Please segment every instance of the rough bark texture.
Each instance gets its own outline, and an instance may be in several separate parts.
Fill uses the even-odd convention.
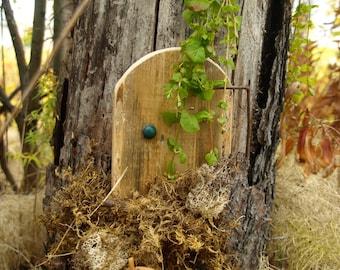
[[[53,11],[54,15],[53,28],[53,42],[55,43],[60,36],[62,31],[71,17],[74,10],[73,3],[72,5],[72,0],[59,0],[53,2]],[[72,44],[71,43],[71,38],[69,35],[64,42],[61,48],[53,60],[53,69],[54,73],[58,76],[65,59],[64,58],[67,52],[70,48]]]
[[[264,251],[267,237],[270,230],[270,218],[274,200],[275,176],[275,154],[279,139],[279,119],[283,102],[287,54],[288,46],[290,13],[291,9],[289,0],[275,1],[241,1],[243,21],[240,36],[239,52],[234,79],[234,83],[243,85],[249,83],[250,87],[252,118],[252,133],[250,139],[251,147],[249,160],[248,180],[239,181],[234,183],[231,199],[230,210],[228,218],[234,218],[241,217],[241,226],[233,233],[230,245],[235,252],[243,269],[257,269],[260,255]],[[234,115],[235,126],[233,152],[244,152],[248,139],[245,125],[241,126],[248,121],[245,109],[247,105],[245,93],[237,95],[234,101],[234,107],[236,111]]]
[[[90,153],[96,164],[110,174],[111,168],[112,124],[112,112],[113,90],[118,80],[130,66],[137,60],[148,53],[158,49],[177,46],[185,39],[186,31],[185,22],[181,15],[183,8],[183,3],[173,0],[144,0],[138,1],[116,0],[105,1],[92,1],[84,15],[80,18],[72,37],[73,41],[73,46],[67,57],[66,68],[61,71],[60,78],[62,85],[62,90],[59,97],[58,116],[53,142],[55,159],[47,170],[46,204],[63,184],[62,180],[53,175],[56,168],[62,170],[70,166],[75,171],[77,167]]]
[[[141,57],[155,49],[155,43],[157,39],[156,22],[166,17],[158,18],[158,1],[102,1],[98,2],[92,1],[85,15],[80,20],[75,32],[73,50],[71,61],[70,73],[67,79],[68,83],[68,95],[66,103],[67,111],[64,127],[64,144],[60,155],[61,166],[71,165],[74,169],[81,162],[87,146],[81,143],[92,139],[96,145],[96,163],[109,166],[111,157],[112,109],[112,95],[115,84],[129,66]],[[172,43],[165,42],[157,47],[168,47],[178,44],[179,40],[171,39]],[[180,27],[171,31],[179,33],[183,32]],[[77,150],[77,156],[72,156],[73,152]]]
[[[154,50],[178,45],[185,37],[187,33],[181,14],[183,3],[176,0],[143,0],[137,1],[115,0],[93,1],[84,15],[80,18],[73,35],[73,48],[68,60],[68,69],[62,73],[63,90],[60,98],[59,119],[54,140],[55,154],[55,162],[48,170],[46,197],[46,204],[63,184],[54,174],[55,167],[61,170],[69,166],[76,172],[78,165],[90,155],[98,166],[110,174],[111,161],[112,99],[115,84],[129,66],[142,56]],[[257,269],[259,257],[265,246],[266,238],[270,228],[270,216],[274,197],[275,165],[274,156],[279,138],[278,125],[284,90],[285,64],[287,55],[290,9],[290,0],[240,0],[241,11],[243,18],[237,62],[237,67],[233,75],[233,85],[250,85],[252,119],[247,118],[247,106],[246,91],[235,93],[234,107],[233,152],[245,152],[249,136],[246,123],[251,120],[253,131],[250,138],[251,146],[251,155],[238,161],[243,164],[240,169],[245,171],[249,162],[248,177],[243,177],[234,183],[231,197],[230,210],[226,220],[237,218],[240,222],[240,227],[233,233],[230,247],[237,255],[238,264],[244,269]]]

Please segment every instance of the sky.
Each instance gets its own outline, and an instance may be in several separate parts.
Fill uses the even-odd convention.
[[[330,36],[331,24],[330,24],[335,18],[335,17],[334,13],[329,14],[330,12],[330,8],[329,4],[326,3],[331,1],[323,0],[313,0],[312,3],[319,6],[312,10],[312,20],[314,24],[315,27],[313,31],[311,31],[311,37],[309,37],[313,40],[316,40],[320,46],[328,47],[337,48],[337,44],[333,42],[331,37]]]
[[[26,30],[32,26],[34,10],[34,0],[11,0],[10,2],[21,36],[23,36]],[[3,33],[1,33],[1,27],[0,30],[0,45],[4,45],[6,47],[12,46],[12,42],[7,28],[4,28]],[[48,20],[53,18],[52,16],[53,0],[47,0],[46,18]],[[52,35],[50,31],[47,31],[46,36],[47,38]],[[54,24],[49,24],[48,28],[52,29]],[[1,19],[5,20],[5,15],[3,14]],[[5,21],[3,25],[6,26]]]

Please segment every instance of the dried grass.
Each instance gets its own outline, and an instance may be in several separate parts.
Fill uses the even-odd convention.
[[[316,176],[312,176],[304,180],[302,168],[295,164],[293,159],[289,159],[283,168],[278,171],[276,187],[276,193],[275,210],[273,216],[273,224],[272,239],[269,248],[269,253],[271,257],[271,262],[275,265],[287,269],[340,269],[340,196],[337,190],[338,171],[333,174],[333,179],[326,179]]]
[[[20,269],[20,267],[27,267],[34,268],[34,263],[45,256],[45,249],[44,244],[46,243],[47,239],[46,231],[44,225],[39,220],[38,216],[42,214],[42,198],[43,194],[42,193],[37,197],[34,195],[1,195],[0,200],[0,269]]]
[[[224,206],[229,202],[224,199],[229,197],[231,179],[225,177],[227,170],[231,170],[232,164],[224,161],[213,170],[204,166],[197,171],[184,173],[177,181],[170,182],[164,179],[157,179],[146,196],[142,196],[136,193],[133,199],[121,198],[114,191],[111,198],[100,207],[107,191],[109,178],[92,165],[79,170],[79,174],[73,175],[68,172],[64,172],[63,179],[68,181],[68,185],[56,194],[47,215],[47,224],[50,235],[54,237],[55,242],[50,251],[50,259],[66,255],[72,260],[74,269],[124,269],[128,262],[128,258],[133,257],[137,265],[151,267],[155,269],[189,269],[203,267],[207,269],[231,269],[230,263],[233,256],[228,251],[229,228],[219,228],[214,222],[224,210]],[[192,199],[194,193],[200,197],[200,202]],[[207,214],[209,209],[219,209],[212,214]],[[205,189],[209,189],[209,193],[201,192]],[[203,212],[197,209],[204,209]]]
[[[227,252],[228,228],[219,228],[213,223],[223,213],[230,190],[229,183],[222,181],[221,174],[226,172],[222,166],[214,168],[203,166],[196,172],[186,172],[175,183],[159,178],[146,197],[136,193],[132,201],[115,195],[102,205],[108,191],[109,178],[90,164],[76,175],[65,172],[64,178],[69,180],[68,186],[56,194],[46,221],[50,234],[56,240],[49,253],[51,261],[69,256],[75,269],[107,269],[118,270],[126,268],[128,258],[133,257],[138,265],[148,266],[157,269],[190,269],[194,267],[206,267],[206,269],[229,269],[232,255]],[[269,256],[261,257],[260,269],[340,269],[340,196],[337,190],[337,175],[333,173],[333,180],[314,176],[304,180],[303,171],[291,158],[278,172],[272,236],[268,251]],[[32,268],[45,255],[46,232],[36,217],[42,213],[41,193],[37,199],[37,207],[34,214],[35,195],[4,195],[0,197],[0,269],[17,269],[21,266]]]

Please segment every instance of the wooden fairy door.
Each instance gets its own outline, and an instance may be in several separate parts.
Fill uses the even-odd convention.
[[[145,56],[132,65],[119,80],[114,90],[112,169],[112,180],[114,184],[127,167],[127,171],[119,186],[119,192],[124,195],[129,196],[136,190],[145,195],[149,183],[153,181],[155,177],[164,175],[167,161],[171,158],[172,154],[167,145],[168,136],[175,137],[176,127],[165,124],[162,118],[162,111],[174,111],[174,100],[167,100],[164,96],[164,85],[168,83],[173,72],[173,65],[178,64],[181,59],[180,48],[175,47],[153,52]],[[186,164],[175,163],[178,174],[188,169],[196,169],[205,162],[205,154],[210,151],[209,123],[201,123],[200,131],[193,133],[181,132],[180,137],[181,144],[187,156]],[[218,148],[220,156],[229,154],[231,145],[231,119],[232,111],[231,92],[225,92],[221,90],[217,90],[211,103],[212,109],[217,112],[222,110],[217,108],[217,101],[226,98],[228,102],[228,109],[224,113],[227,119],[226,132],[222,134],[220,125],[215,121],[212,127],[214,131],[213,144]],[[211,60],[207,60],[205,66],[209,79],[224,80],[224,71]],[[195,98],[190,98],[188,106],[193,114],[207,105]]]

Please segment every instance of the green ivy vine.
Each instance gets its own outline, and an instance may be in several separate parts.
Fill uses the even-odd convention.
[[[297,103],[300,103],[307,93],[309,95],[314,95],[314,88],[316,84],[316,78],[311,76],[311,72],[313,71],[312,61],[312,53],[311,49],[313,44],[309,37],[309,32],[313,27],[313,23],[311,19],[310,20],[312,9],[313,9],[319,6],[303,3],[299,3],[295,10],[294,14],[292,15],[291,24],[293,29],[293,33],[292,37],[290,41],[290,46],[288,68],[286,83],[288,85],[295,82],[298,82],[308,86],[308,91],[309,92],[305,93],[300,89],[295,93],[292,100]]]
[[[204,67],[204,63],[209,57],[227,69],[233,70],[235,67],[234,58],[237,54],[238,34],[241,23],[241,16],[238,15],[240,7],[235,0],[226,0],[222,1],[214,0],[186,0],[183,16],[192,33],[181,45],[182,60],[178,64],[174,66],[174,71],[168,84],[164,85],[165,98],[174,101],[174,110],[170,112],[168,111],[162,113],[163,121],[170,125],[177,125],[175,136],[167,139],[168,148],[172,153],[172,157],[168,160],[165,173],[169,179],[176,179],[176,169],[174,163],[176,155],[181,163],[187,162],[187,156],[183,149],[179,140],[181,131],[192,133],[200,131],[200,122],[206,122],[210,123],[210,152],[205,157],[207,164],[214,165],[218,162],[218,150],[213,144],[213,135],[212,124],[215,120],[221,125],[222,131],[227,119],[223,117],[217,117],[216,112],[211,109],[211,101],[215,93],[214,89],[223,87],[226,89],[230,84],[230,80],[226,74],[225,80],[212,80],[208,78]],[[208,104],[206,108],[196,113],[191,113],[187,107],[186,102],[189,97],[196,97],[205,104]],[[218,43],[225,48],[225,56],[218,56],[215,47]],[[225,100],[220,100],[217,105],[220,110],[226,110],[228,105]]]

